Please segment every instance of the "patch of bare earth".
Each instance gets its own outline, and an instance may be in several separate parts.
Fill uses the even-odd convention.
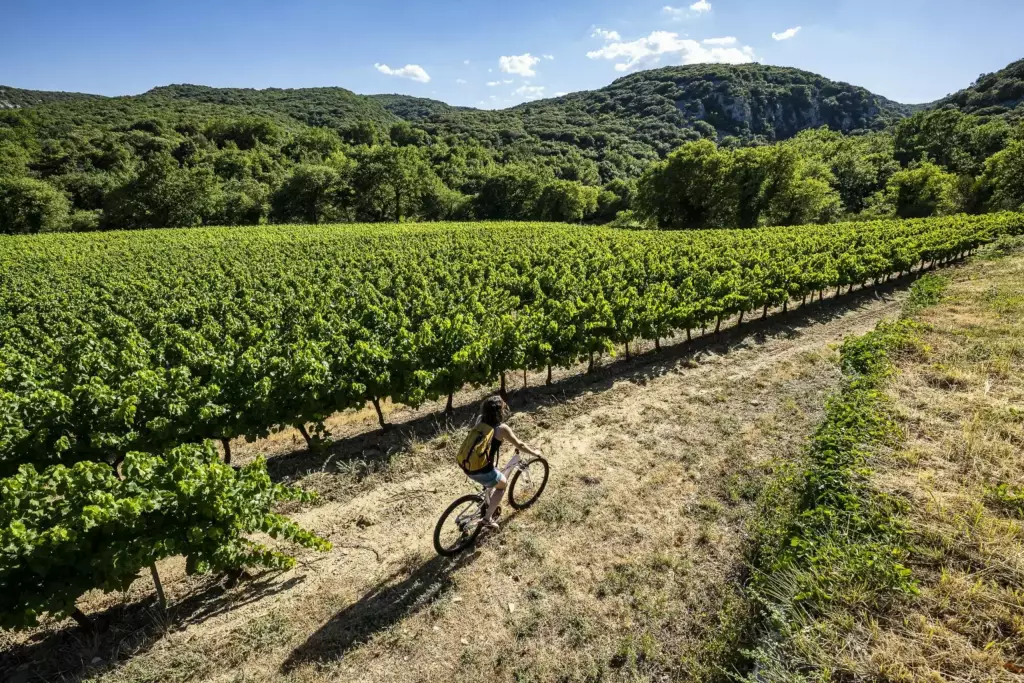
[[[281,454],[268,463],[276,476],[320,491],[321,505],[291,511],[298,521],[336,544],[330,554],[304,554],[295,570],[245,581],[234,587],[184,576],[180,560],[160,564],[172,606],[168,618],[146,607],[153,584],[141,578],[127,595],[92,596],[86,611],[108,610],[113,635],[89,642],[63,623],[8,642],[5,656],[18,659],[7,671],[28,682],[41,671],[48,680],[165,681],[651,681],[720,679],[734,655],[745,603],[737,597],[744,573],[745,526],[772,461],[796,453],[819,420],[824,399],[840,380],[833,347],[847,335],[864,333],[900,308],[893,291],[884,295],[868,292],[840,304],[811,307],[779,321],[747,325],[699,351],[680,345],[584,376],[558,373],[554,387],[515,394],[513,428],[551,460],[551,482],[535,508],[502,517],[502,529],[456,561],[436,557],[430,538],[436,519],[453,498],[474,489],[454,466],[453,453],[464,428],[440,429],[436,412],[396,410],[391,418],[402,425],[385,437],[367,432],[366,415],[333,422],[337,443],[325,452],[288,452],[290,434],[239,449],[239,459]],[[481,392],[468,392],[457,399],[456,424],[466,425]]]

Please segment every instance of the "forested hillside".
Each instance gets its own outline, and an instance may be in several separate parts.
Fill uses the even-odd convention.
[[[952,95],[936,104],[940,106],[952,105],[966,113],[993,115],[1009,114],[1018,119],[1024,112],[1021,106],[1024,102],[1024,60],[1020,60],[993,74],[983,74],[971,86]]]
[[[88,99],[104,99],[100,96],[79,93],[27,90],[0,85],[0,109],[16,109],[35,106],[51,102]]]
[[[361,96],[341,88],[255,90],[182,85],[160,87],[138,96],[112,98],[3,89],[0,93],[10,109],[0,111],[0,233],[301,222],[528,219],[667,228],[826,222],[859,217],[911,217],[1020,208],[1024,203],[1022,135],[1008,106],[1020,98],[1020,63],[991,76],[931,110],[901,105],[854,86],[795,69],[752,64],[678,66],[631,74],[605,88],[493,111],[454,107],[435,100],[394,95]]]
[[[238,88],[216,88],[194,85],[174,85],[154,88],[139,99],[164,98],[236,107],[247,113],[261,113],[282,114],[309,126],[340,128],[365,121],[383,124],[396,123],[399,119],[374,98],[358,95],[346,89],[335,87],[295,89],[270,88],[261,90]]]
[[[386,95],[372,95],[368,98],[378,102],[387,110],[396,116],[406,121],[415,122],[425,120],[435,116],[448,114],[456,111],[479,112],[480,110],[463,107],[456,107],[437,100],[397,94],[390,94]]]
[[[641,72],[618,79],[608,87],[522,105],[485,116],[476,111],[440,112],[423,123],[432,132],[457,134],[496,145],[508,144],[507,131],[519,131],[541,148],[567,142],[583,151],[610,147],[635,158],[648,158],[652,152],[663,156],[686,141],[709,137],[770,141],[789,139],[804,129],[825,127],[846,133],[880,129],[910,113],[910,109],[860,88],[797,69],[759,65],[701,65],[667,67]]]

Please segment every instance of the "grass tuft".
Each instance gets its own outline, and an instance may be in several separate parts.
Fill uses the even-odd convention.
[[[941,300],[948,281],[931,275],[915,283],[901,320],[883,323],[866,335],[846,339],[840,350],[840,364],[845,378],[841,389],[827,401],[825,418],[805,450],[803,470],[785,470],[762,493],[762,517],[754,531],[759,547],[754,554],[754,574],[748,589],[762,615],[761,636],[749,655],[758,672],[767,669],[778,673],[801,668],[804,635],[799,633],[819,615],[835,610],[880,608],[898,596],[915,594],[919,589],[906,562],[910,553],[904,517],[907,505],[903,499],[874,488],[868,464],[878,451],[897,445],[900,435],[884,388],[895,371],[894,358],[908,351],[925,352],[920,338],[922,326],[908,317]]]

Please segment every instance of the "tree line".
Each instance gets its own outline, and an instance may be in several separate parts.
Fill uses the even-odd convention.
[[[918,114],[899,122],[891,132],[848,137],[825,129],[804,131],[788,141],[768,146],[724,147],[706,140],[686,144],[649,168],[640,179],[632,213],[619,218],[626,224],[667,228],[746,227],[889,218],[917,218],[965,213],[974,214],[1024,208],[1024,125],[1015,127],[1004,118],[984,119],[947,108]]]
[[[537,220],[615,224],[627,227],[688,228],[793,224],[893,217],[916,217],[1019,209],[1024,202],[1024,128],[1005,117],[965,114],[950,106],[905,118],[885,131],[848,135],[823,128],[803,131],[790,140],[769,145],[757,138],[720,137],[714,127],[699,120],[689,132],[691,139],[662,160],[640,165],[608,165],[590,148],[586,156],[568,144],[552,149],[520,149],[514,144],[501,147],[427,130],[418,124],[364,121],[341,127],[315,127],[258,115],[212,115],[200,120],[168,112],[139,119],[131,107],[107,124],[70,118],[44,119],[35,110],[0,112],[0,234],[279,223],[376,222],[463,220]]]
[[[272,121],[252,116],[233,120],[213,120],[203,125],[145,120],[132,123],[127,130],[107,132],[84,139],[18,141],[0,122],[0,233],[24,233],[279,223],[385,222],[432,220],[514,219],[577,222],[613,214],[621,198],[601,186],[595,169],[581,157],[539,163],[499,162],[494,152],[478,145],[427,139],[424,132],[402,122],[385,128],[368,121],[344,130],[304,127],[292,131]]]

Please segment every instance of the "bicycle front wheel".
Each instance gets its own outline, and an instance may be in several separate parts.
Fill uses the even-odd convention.
[[[456,555],[472,545],[482,528],[484,514],[483,503],[479,495],[465,495],[452,503],[442,515],[438,521],[434,531],[433,540],[436,552],[440,555],[448,557]]]
[[[522,464],[513,477],[509,489],[508,497],[510,505],[517,510],[523,510],[533,505],[543,492],[548,481],[549,473],[549,466],[545,458],[537,457]]]

